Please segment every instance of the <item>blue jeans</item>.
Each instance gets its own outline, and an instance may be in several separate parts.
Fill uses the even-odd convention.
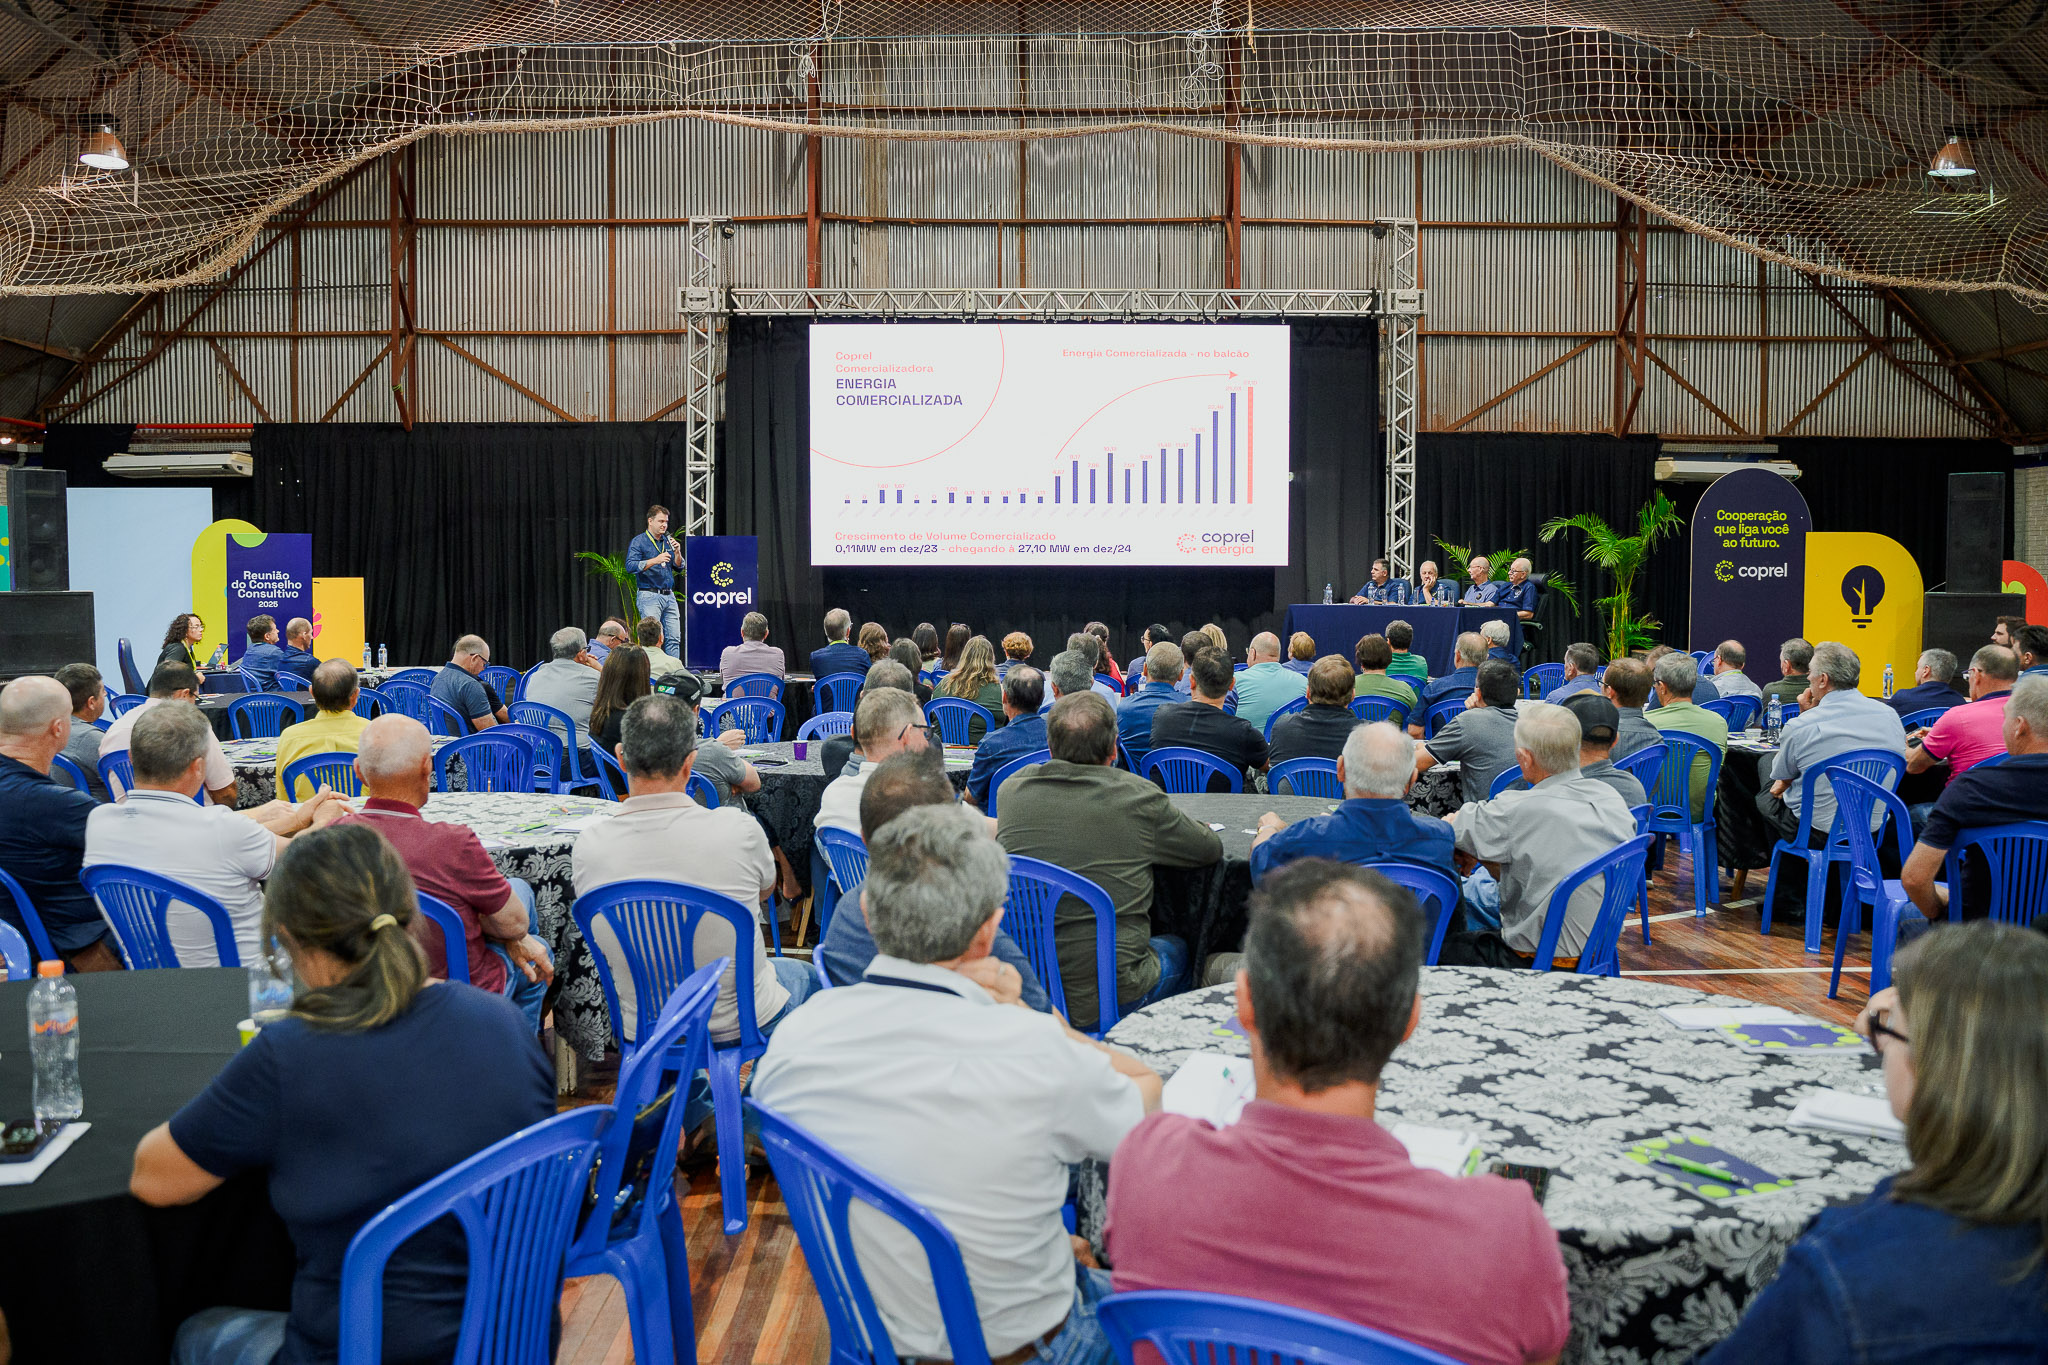
[[[680,660],[682,643],[680,614],[677,600],[673,593],[666,594],[642,590],[636,593],[636,607],[642,617],[657,619],[661,624],[665,652]]]
[[[1096,1315],[1096,1305],[1111,1292],[1111,1275],[1106,1271],[1083,1266],[1076,1262],[1076,1291],[1074,1305],[1063,1328],[1051,1342],[1034,1348],[1034,1358],[1046,1365],[1110,1365],[1113,1355]]]
[[[1150,948],[1160,964],[1160,976],[1154,987],[1123,1013],[1134,1012],[1186,989],[1190,953],[1186,941],[1174,936],[1155,936],[1150,939]]]
[[[500,943],[491,942],[486,945],[505,965],[508,974],[505,994],[526,1017],[533,1031],[538,1034],[545,998],[550,984],[545,980],[529,981]],[[538,938],[539,932],[535,894],[530,884],[523,879],[514,877],[507,879],[515,893],[525,905],[528,916],[528,933]]]
[[[1498,931],[1501,927],[1500,892],[1499,884],[1484,867],[1480,867],[1463,880],[1461,901],[1465,912],[1465,928],[1475,931]]]
[[[769,962],[777,980],[788,993],[789,999],[773,1017],[759,1022],[759,1031],[764,1040],[771,1036],[781,1021],[812,995],[822,989],[812,966],[808,961],[783,957],[770,957]],[[686,1134],[695,1130],[712,1112],[711,1091],[708,1076],[701,1071],[693,1078],[686,1097],[683,1129]]]
[[[175,1335],[171,1365],[268,1365],[279,1353],[285,1340],[287,1313],[215,1306],[198,1312],[181,1323]]]

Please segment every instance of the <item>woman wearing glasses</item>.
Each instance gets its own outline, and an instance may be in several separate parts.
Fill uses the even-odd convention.
[[[1894,987],[1873,997],[1857,1024],[1880,1056],[1891,1109],[1905,1125],[1910,1167],[1857,1204],[1826,1210],[1787,1254],[1776,1280],[1755,1298],[1736,1330],[1707,1357],[1708,1365],[1771,1365],[1775,1362],[1880,1362],[1884,1365],[2048,1361],[2048,1080],[2048,935],[1988,921],[1938,927],[1898,954]]]

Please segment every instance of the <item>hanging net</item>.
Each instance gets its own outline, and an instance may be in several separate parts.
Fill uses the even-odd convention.
[[[526,131],[687,118],[836,138],[1006,141],[1158,130],[1192,138],[1373,153],[1498,146],[1526,148],[1691,230],[1790,265],[1875,283],[1933,289],[2002,289],[2035,306],[2048,304],[2048,222],[2043,219],[2048,2],[1879,3],[1868,0],[1534,3],[1216,3],[986,4],[952,0],[705,4],[358,0],[198,0],[139,7],[20,0],[35,25],[0,7],[0,74],[6,97],[0,180],[0,293],[132,292],[212,279],[232,266],[267,220],[365,162],[422,135]],[[94,172],[75,160],[82,139],[105,122],[119,134],[133,169]],[[1928,160],[1954,135],[1977,174],[1932,178]]]

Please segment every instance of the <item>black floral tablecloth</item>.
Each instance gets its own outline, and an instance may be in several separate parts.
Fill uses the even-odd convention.
[[[783,852],[807,889],[810,881],[813,824],[827,781],[822,764],[823,740],[808,741],[805,758],[795,759],[793,742],[746,746],[740,753],[755,767],[762,780],[761,790],[745,799],[749,807],[762,817],[774,832]],[[956,789],[965,789],[969,764],[949,758],[948,775]]]
[[[1251,883],[1248,858],[1260,815],[1271,810],[1291,822],[1332,811],[1338,803],[1324,798],[1219,793],[1172,795],[1169,800],[1184,813],[1217,829],[1223,848],[1222,860],[1208,867],[1188,869],[1154,868],[1153,933],[1178,935],[1189,943],[1194,980],[1199,981],[1207,957],[1212,953],[1240,950],[1245,932]]]
[[[236,809],[246,809],[265,804],[276,798],[276,755],[278,742],[276,738],[240,740],[223,739],[222,749],[234,771],[237,784]],[[454,790],[463,790],[464,778],[460,761],[451,762],[449,775]],[[429,736],[435,750],[454,740],[452,736]]]
[[[1907,1164],[1902,1144],[1787,1128],[1784,1119],[1802,1095],[1821,1088],[1881,1094],[1876,1059],[1865,1050],[1792,1057],[1749,1054],[1710,1032],[1681,1032],[1654,1012],[1662,1005],[1728,1003],[1725,997],[1625,979],[1440,967],[1423,969],[1423,1022],[1386,1067],[1379,1099],[1379,1118],[1477,1131],[1489,1156],[1554,1169],[1544,1212],[1558,1233],[1569,1278],[1572,1325],[1564,1360],[1589,1365],[1677,1365],[1728,1334],[1751,1297],[1775,1275],[1783,1253],[1824,1205],[1858,1198]],[[1695,1134],[1798,1183],[1721,1208],[1646,1176],[1621,1154],[1632,1143],[1676,1131]],[[1167,1076],[1193,1051],[1248,1052],[1243,1037],[1215,1032],[1233,1008],[1228,986],[1176,996],[1123,1020],[1108,1036]],[[1092,1163],[1080,1173],[1080,1229],[1100,1248],[1106,1168]],[[1230,1192],[1216,1189],[1203,1197],[1228,1201]]]

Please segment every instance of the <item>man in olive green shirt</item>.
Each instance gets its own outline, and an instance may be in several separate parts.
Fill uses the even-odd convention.
[[[1800,697],[1807,689],[1810,681],[1808,673],[1815,647],[1803,638],[1795,637],[1784,642],[1781,647],[1780,656],[1782,678],[1762,687],[1762,705],[1766,707],[1772,698],[1796,705]]]
[[[1123,1014],[1185,987],[1189,949],[1181,938],[1152,936],[1153,867],[1200,867],[1216,863],[1222,856],[1222,842],[1206,824],[1182,813],[1158,785],[1115,767],[1117,720],[1107,702],[1089,690],[1060,697],[1049,714],[1046,728],[1051,760],[1012,776],[998,791],[997,839],[1010,854],[1042,859],[1091,880],[1108,895],[1116,911],[1116,990]],[[1109,1025],[1099,1015],[1095,916],[1077,897],[1065,896],[1055,911],[1055,938],[1067,1016],[1075,1027],[1089,1032]]]
[[[1654,687],[1661,704],[1643,714],[1659,731],[1689,733],[1713,745],[1725,754],[1728,737],[1726,721],[1720,716],[1693,703],[1692,699],[1698,680],[1698,664],[1687,655],[1674,652],[1660,659],[1654,669]],[[1693,820],[1702,819],[1710,796],[1707,790],[1709,761],[1703,756],[1694,761],[1690,789]]]
[[[1354,684],[1354,698],[1383,697],[1400,703],[1412,712],[1418,700],[1417,691],[1406,679],[1394,676],[1388,671],[1393,658],[1393,650],[1387,638],[1374,632],[1363,637],[1357,642],[1354,658],[1358,671]]]

